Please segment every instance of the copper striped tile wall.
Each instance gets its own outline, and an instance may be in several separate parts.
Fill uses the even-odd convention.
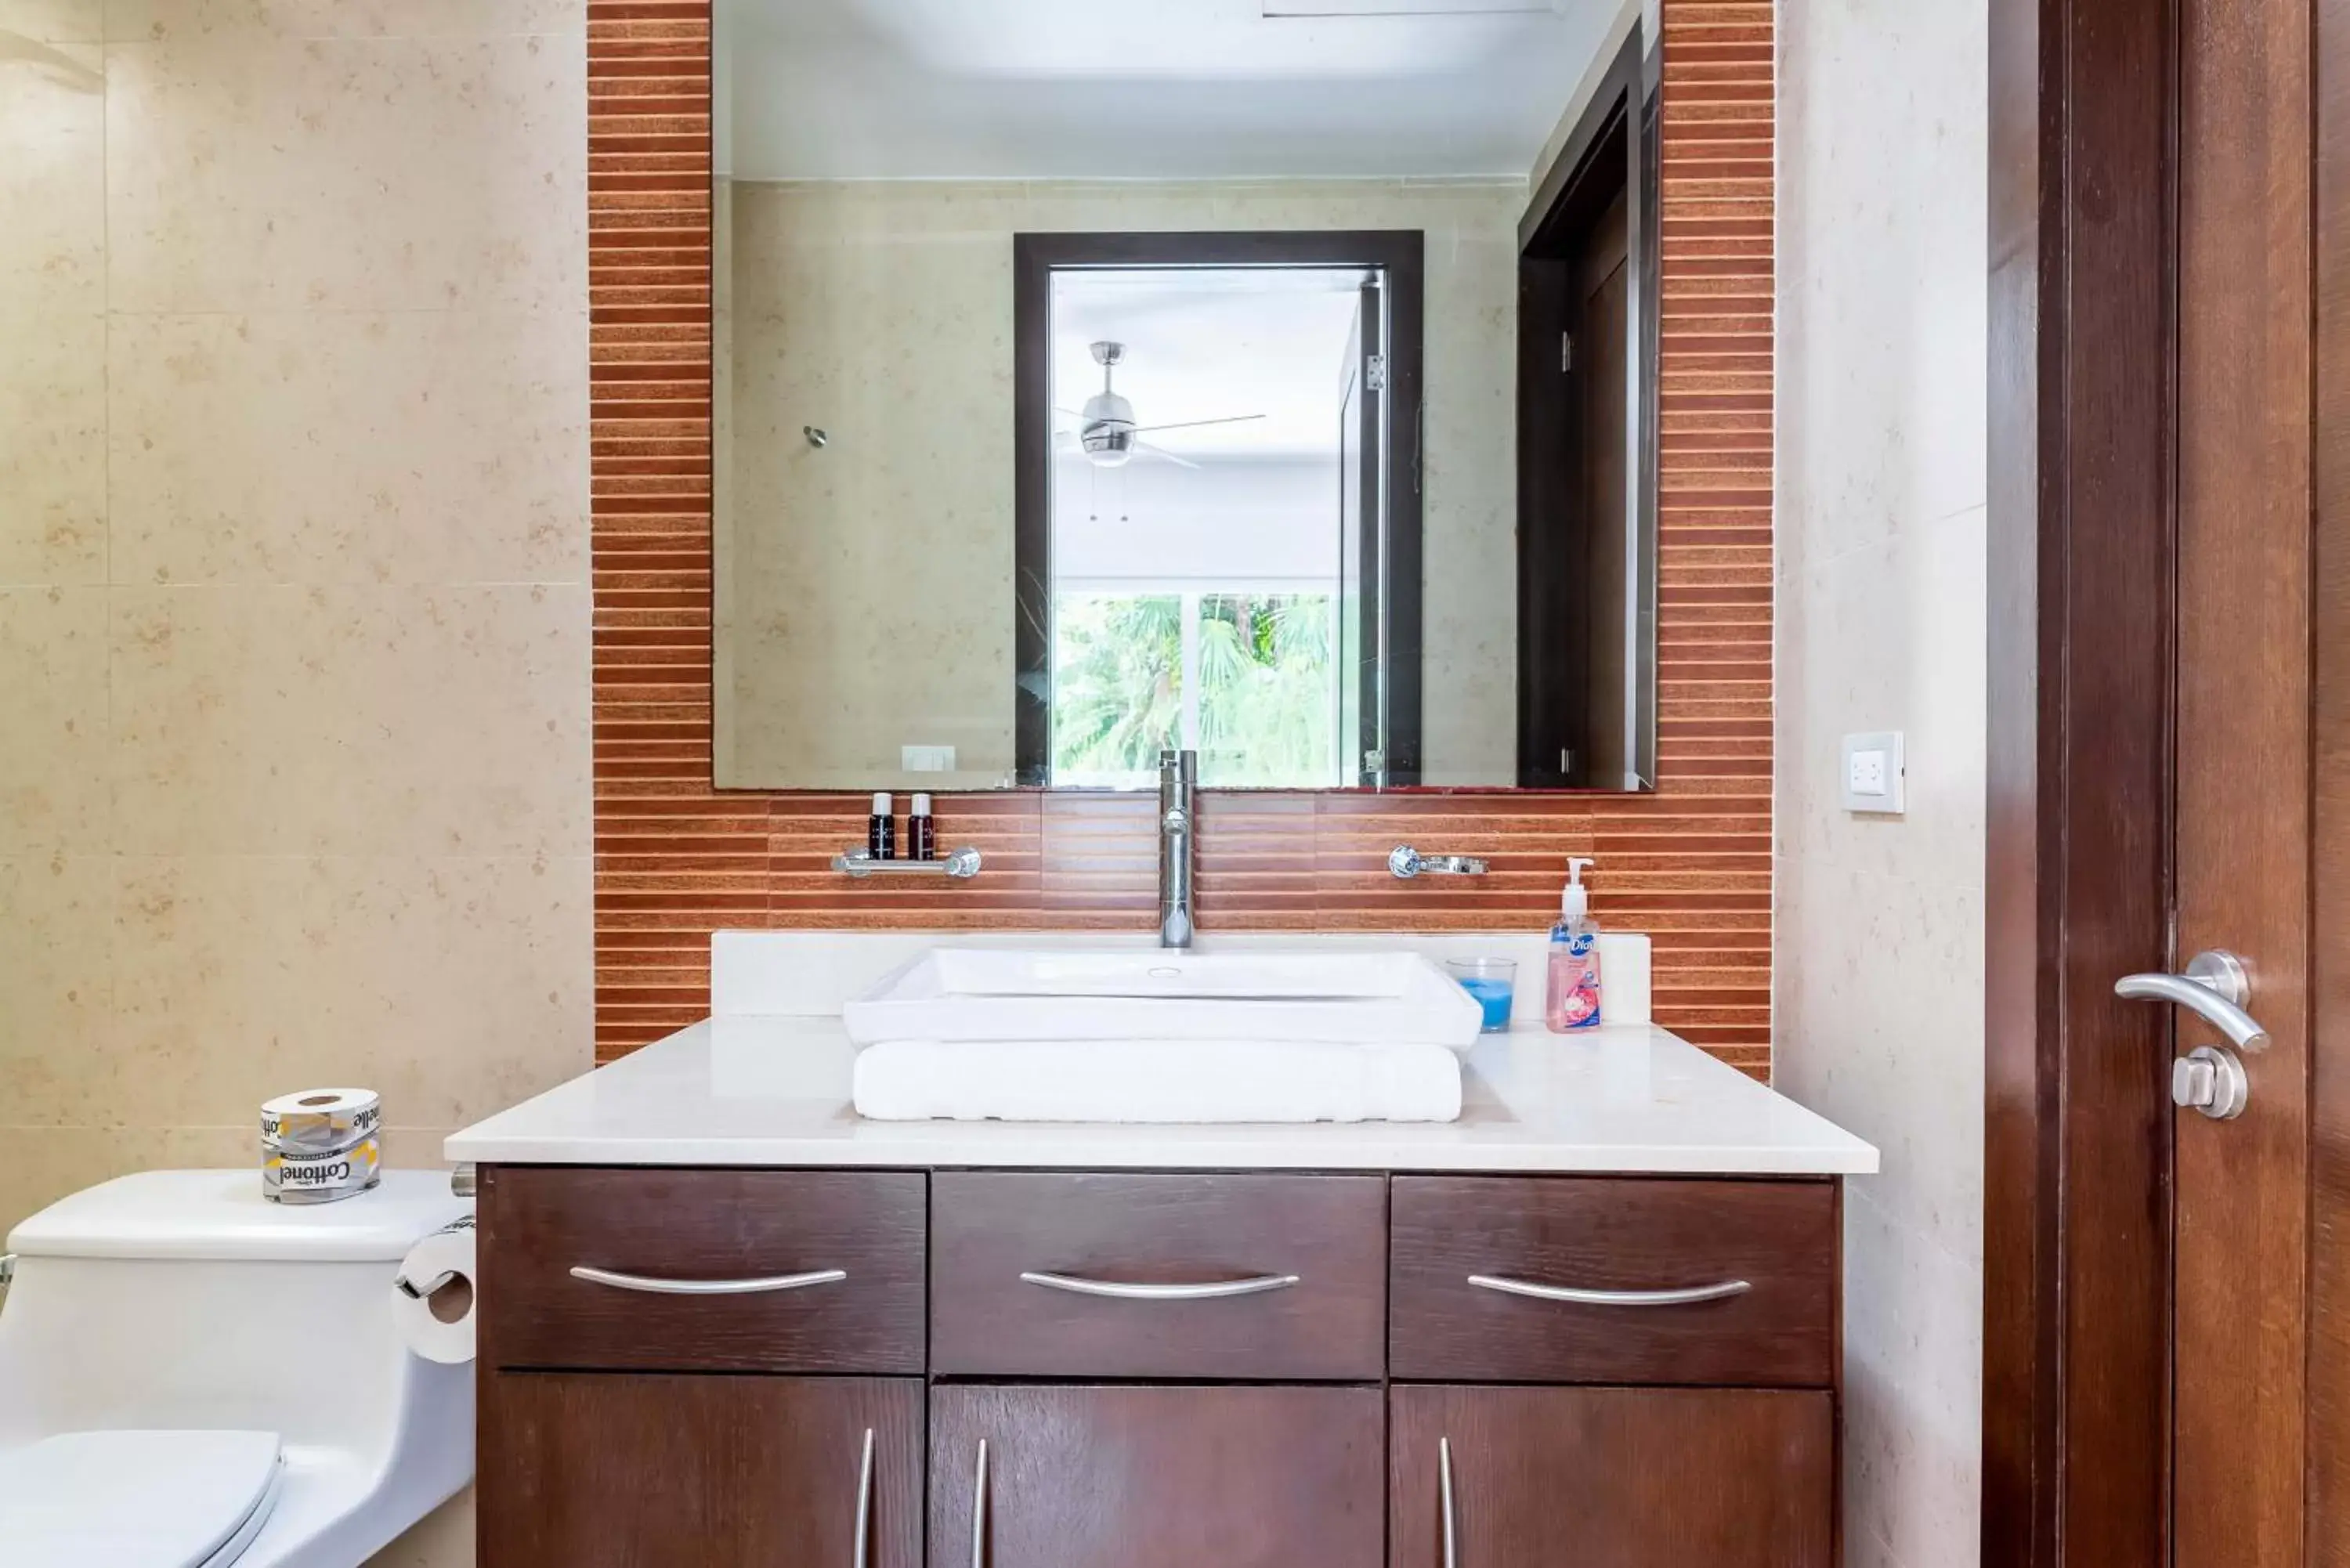
[[[1570,852],[1597,857],[1593,907],[1606,924],[1654,934],[1659,1017],[1744,1069],[1768,1072],[1772,742],[1773,6],[1770,0],[1664,0],[1660,789],[1649,797],[1454,794],[1211,795],[1201,812],[1201,914],[1204,928],[1528,929],[1547,923]],[[1149,927],[1153,914],[1155,852],[1148,800],[1018,794],[942,800],[941,837],[987,852],[983,876],[953,887],[854,884],[827,871],[829,856],[863,836],[861,797],[712,791],[709,9],[707,0],[589,0],[590,271],[592,321],[597,1057],[608,1061],[706,1012],[708,934],[733,927]],[[1494,874],[1478,881],[1395,882],[1383,870],[1387,849],[1398,843],[1490,855]]]

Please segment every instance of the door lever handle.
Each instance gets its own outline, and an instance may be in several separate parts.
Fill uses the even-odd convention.
[[[2165,1002],[2187,1008],[2220,1031],[2237,1050],[2260,1051],[2269,1044],[2268,1033],[2242,1005],[2250,997],[2249,979],[2243,962],[2233,954],[2216,950],[2196,955],[2184,974],[2142,973],[2125,976],[2116,982],[2115,994],[2125,999]]]

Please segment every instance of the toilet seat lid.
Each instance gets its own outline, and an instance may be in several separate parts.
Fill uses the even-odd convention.
[[[0,1455],[0,1537],[10,1561],[84,1568],[226,1568],[250,1542],[276,1503],[282,1462],[277,1433],[228,1430],[114,1430],[64,1433]]]

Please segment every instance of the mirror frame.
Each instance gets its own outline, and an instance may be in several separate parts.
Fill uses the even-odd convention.
[[[1607,125],[1629,121],[1634,243],[1644,250],[1635,279],[1634,353],[1640,361],[1633,417],[1643,423],[1634,471],[1639,490],[1638,516],[1653,549],[1661,549],[1662,389],[1662,147],[1663,47],[1652,22],[1636,22],[1537,183],[1520,227],[1520,254],[1565,187],[1585,172]],[[1644,722],[1640,788],[1496,783],[1425,784],[1418,783],[1236,791],[1243,795],[1347,798],[1412,795],[1642,802],[1664,788],[1658,752],[1662,694],[1656,633],[1662,561],[1653,558],[1641,613],[1646,617],[1645,673],[1651,685]],[[1022,641],[1029,618],[1016,609],[1014,782],[996,789],[951,791],[962,797],[1014,794],[1122,797],[1134,792],[1050,787],[1027,776],[1028,727],[1042,722],[1049,737],[1049,709],[1029,698],[1022,683],[1031,662]],[[705,745],[712,766],[705,768],[703,784],[714,799],[831,798],[858,793],[827,785],[764,785],[716,781],[714,732]],[[699,37],[704,113],[715,123],[718,39],[709,23],[715,14],[711,0],[664,0],[703,18]],[[1260,244],[1293,231],[1170,232],[1092,235],[1077,232],[1014,237],[1052,241],[1160,239],[1172,235]],[[710,188],[714,176],[713,139],[706,129],[699,140],[702,161],[698,218],[702,229],[699,254],[706,281],[714,252]],[[1032,459],[1026,440],[1015,438],[1015,553],[1027,520],[1016,495],[1030,462],[1049,470],[1049,452]],[[719,646],[712,626],[702,675],[710,723],[714,728]],[[1423,695],[1418,660],[1408,671],[1416,722]],[[1312,236],[1322,240],[1409,231],[1332,231]],[[1419,578],[1421,543],[1414,530],[1412,577]],[[1024,580],[1015,579],[1015,604],[1024,604],[1032,589]],[[705,375],[715,375],[716,360],[704,337]],[[713,553],[718,520],[713,510],[705,514]],[[619,239],[599,240],[591,231],[591,253]],[[1015,256],[1015,295],[1024,286]],[[1015,421],[1021,405],[1015,369]],[[715,597],[714,571],[706,592]],[[702,320],[712,326],[705,304]],[[598,501],[598,512],[614,504]]]

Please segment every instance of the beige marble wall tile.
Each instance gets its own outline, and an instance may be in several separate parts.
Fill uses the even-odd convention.
[[[1795,873],[1781,913],[1780,958],[1791,971],[1779,986],[1779,1026],[1785,1040],[1825,1043],[1828,1049],[1799,1047],[1776,1075],[1783,1089],[1881,1148],[1883,1170],[1866,1184],[1878,1210],[1954,1255],[1981,1260],[1983,1159],[1981,937],[1984,906],[1979,882],[1919,883],[1840,866],[1821,866]]]
[[[984,787],[1013,771],[1011,242],[1018,208],[994,195],[941,191],[943,204],[971,213],[971,222],[941,223],[924,194],[737,184],[733,286],[733,412],[725,658],[735,677],[727,745],[739,784],[839,786],[891,781],[904,742],[955,745],[961,783]],[[817,452],[800,434],[807,423],[827,428],[832,444]]]
[[[1868,1290],[1850,1294],[1846,1316],[1846,1373],[1845,1407],[1849,1470],[1846,1540],[1854,1562],[1895,1563],[1906,1568],[1970,1568],[1981,1561],[1977,1490],[1981,1449],[1981,1388],[1983,1314],[1980,1259],[1953,1255],[1939,1248],[1935,1235],[1906,1225],[1878,1209],[1871,1187],[1856,1188],[1846,1205],[1846,1256],[1868,1259]]]
[[[22,1220],[63,1197],[119,1176],[149,1169],[252,1168],[259,1183],[257,1103],[250,1114],[224,1125],[157,1127],[111,1126],[13,1126],[0,1121],[0,1238]],[[443,1165],[440,1147],[452,1128],[386,1128],[382,1136],[387,1167],[431,1169]],[[420,1540],[442,1539],[437,1531]]]
[[[585,1068],[591,1060],[585,479],[583,0],[0,0],[0,1231],[66,1193],[138,1168],[255,1165],[258,1097],[301,1083],[359,1080],[386,1092],[391,1163],[432,1167],[449,1129]],[[393,1568],[462,1568],[472,1562],[469,1502],[460,1499],[378,1558]],[[109,414],[114,501],[132,527],[109,568]],[[453,586],[556,578],[565,587]]]
[[[96,310],[50,311],[0,306],[0,584],[101,584],[107,574],[105,318]]]
[[[120,583],[585,581],[588,500],[585,315],[454,310],[403,313],[274,312],[253,316],[115,316],[109,340],[110,513],[114,578]]]
[[[129,854],[568,855],[588,844],[588,592],[580,587],[116,588],[110,628],[116,848]]]
[[[258,35],[288,38],[484,36],[531,34],[585,34],[586,0],[103,0],[105,36],[109,42],[174,41],[219,36]]]
[[[76,1191],[132,1171],[162,1168],[226,1168],[256,1161],[257,1128],[250,1120],[233,1127],[20,1127],[0,1122],[0,1237],[24,1218]]]
[[[734,235],[733,181],[721,176],[713,186],[712,237],[712,509],[713,520],[734,515]],[[739,778],[736,763],[737,693],[733,649],[737,600],[727,589],[735,579],[733,529],[717,525],[712,533],[712,779],[723,788]],[[722,107],[717,115],[723,126],[728,118]]]
[[[83,1085],[105,1052],[113,999],[110,967],[116,861],[104,855],[0,856],[0,1123],[36,1124],[69,1119],[87,1102]],[[0,1165],[8,1162],[5,1134],[0,1134]],[[0,1231],[9,1222],[0,1212]]]
[[[1774,1075],[1781,1087],[1881,1146],[1884,1173],[1855,1183],[1847,1208],[1846,1536],[1855,1563],[1958,1568],[1979,1555],[1983,1137],[1984,567],[1984,16],[1981,5],[1914,6],[1889,0],[1832,0],[1782,10],[1778,212],[1778,749]],[[1896,818],[1845,813],[1838,799],[1840,736],[1875,728],[1906,732],[1908,815]]]
[[[240,34],[191,42],[117,45],[109,51],[107,192],[110,301],[116,309],[181,312],[309,307],[374,310],[502,306],[565,311],[583,301],[585,268],[585,63],[576,38],[281,40]]]
[[[1783,802],[1775,827],[1784,854],[1807,865],[1833,863],[1890,878],[1916,878],[1922,870],[1979,883],[1986,827],[1983,751],[1988,700],[1981,658],[1987,591],[1986,511],[1980,505],[1955,517],[1912,524],[1875,541],[1822,557],[1802,539],[1783,565],[1778,592],[1783,611],[1811,630],[1783,640],[1777,691],[1783,711],[1804,722],[1804,743],[1785,746],[1779,760]],[[1841,807],[1839,738],[1846,729],[1887,728],[1898,721],[1906,732],[1905,816],[1855,815]],[[1844,725],[1830,734],[1811,726]]]
[[[559,858],[465,859],[240,857],[122,861],[114,940],[115,1046],[89,1073],[93,1106],[136,1124],[200,1125],[246,1120],[263,1099],[302,1085],[358,1081],[384,1095],[388,1123],[410,1128],[453,1128],[519,1101],[592,1065],[591,861],[579,854]],[[437,1164],[430,1146],[399,1151]]]
[[[105,0],[0,0],[0,35],[16,35],[19,40],[39,43],[94,43],[103,40]],[[0,41],[0,51],[9,48],[6,41]]]
[[[469,1487],[369,1561],[371,1568],[471,1568],[475,1562],[474,1546],[475,1514],[473,1491]]]
[[[105,74],[102,52],[90,43],[52,42],[11,28],[5,13],[0,13],[0,312],[11,317],[64,312],[93,313],[105,306]],[[66,7],[45,7],[64,22]]]
[[[106,592],[99,587],[0,587],[0,853],[105,847],[109,837],[106,746],[108,666]]]
[[[1516,469],[1517,201],[1471,203],[1458,192],[1409,187],[1399,195],[1429,223],[1423,482],[1423,778],[1429,783],[1506,783],[1516,777],[1517,558]]]

